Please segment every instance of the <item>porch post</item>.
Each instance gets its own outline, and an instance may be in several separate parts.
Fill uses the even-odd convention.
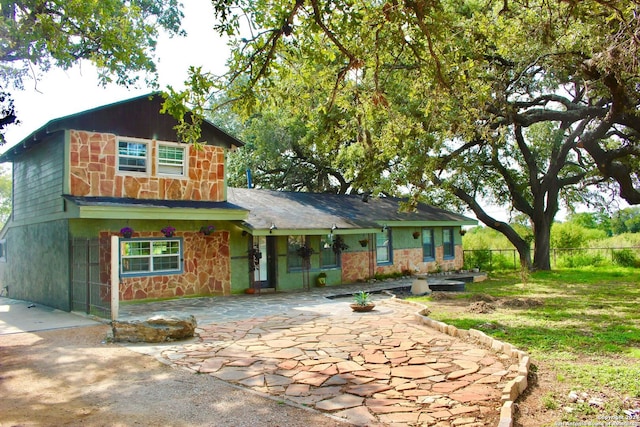
[[[115,235],[111,237],[111,269],[110,273],[111,283],[111,317],[112,321],[117,319],[119,315],[119,244],[119,237]]]

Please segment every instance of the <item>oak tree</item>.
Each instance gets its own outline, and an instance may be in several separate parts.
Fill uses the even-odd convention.
[[[305,142],[344,161],[339,165],[354,190],[390,191],[409,190],[417,197],[466,206],[486,225],[504,234],[518,250],[523,267],[549,269],[550,227],[562,201],[568,206],[595,201],[596,190],[614,191],[631,204],[640,204],[640,133],[638,57],[640,42],[640,0],[386,0],[320,0],[272,1],[214,0],[220,32],[232,37],[232,55],[226,76],[204,75],[194,68],[189,91],[172,94],[182,102],[189,102],[196,112],[205,112],[210,94],[221,90],[245,117],[264,108],[304,118],[314,137]],[[528,216],[533,228],[534,256],[531,260],[530,238],[487,212],[486,206],[496,204]]]

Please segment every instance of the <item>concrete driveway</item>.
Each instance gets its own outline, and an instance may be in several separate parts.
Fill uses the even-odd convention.
[[[33,332],[83,326],[88,326],[100,324],[100,322],[91,319],[74,313],[70,313],[42,305],[33,303],[26,301],[16,300],[4,297],[0,297],[0,335],[28,332]]]

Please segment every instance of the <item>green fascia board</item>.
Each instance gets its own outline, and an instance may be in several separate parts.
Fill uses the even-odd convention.
[[[192,220],[216,220],[239,221],[245,220],[249,213],[245,210],[223,209],[205,209],[154,207],[135,207],[79,206],[76,217],[84,219],[149,219]]]
[[[381,227],[385,225],[389,227],[448,227],[468,225],[477,225],[479,221],[473,220],[461,220],[459,221],[387,221],[389,222],[381,221],[380,223]]]
[[[381,228],[344,229],[339,229],[331,230],[330,228],[322,229],[279,229],[277,228],[272,230],[268,229],[253,229],[245,225],[244,225],[239,228],[255,236],[286,236],[303,235],[307,236],[316,235],[323,236],[333,233],[335,235],[348,235],[373,234],[381,231]]]

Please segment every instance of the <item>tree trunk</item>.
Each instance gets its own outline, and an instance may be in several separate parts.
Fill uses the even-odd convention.
[[[528,242],[521,239],[517,242],[510,241],[515,247],[519,254],[520,266],[522,270],[530,270],[532,265],[531,260],[531,253],[530,246]]]
[[[531,269],[531,258],[530,243],[519,235],[508,223],[497,220],[486,213],[486,212],[472,196],[461,189],[451,185],[452,193],[465,202],[476,215],[478,219],[489,227],[503,234],[515,247],[519,254],[521,268],[527,270]],[[437,177],[433,177],[435,183],[442,183]]]
[[[533,218],[534,238],[534,251],[533,270],[542,270],[546,271],[551,270],[550,259],[550,241],[551,221],[548,221],[543,214],[542,218]]]
[[[551,270],[551,225],[555,216],[552,209],[548,211],[536,212],[531,219],[533,226],[533,242],[534,246],[533,253],[533,270]]]

